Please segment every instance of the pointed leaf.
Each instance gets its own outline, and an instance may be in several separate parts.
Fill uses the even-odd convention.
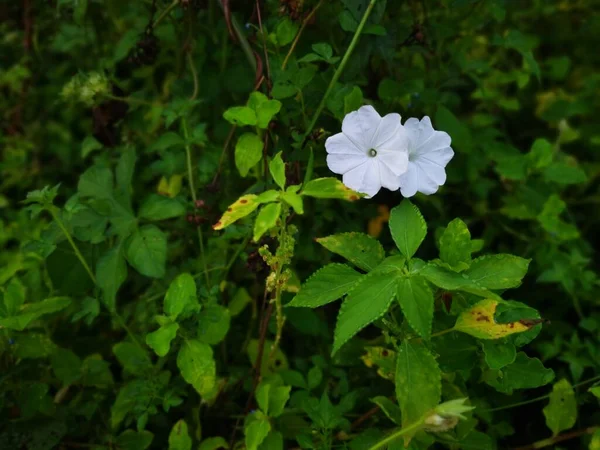
[[[153,349],[156,354],[161,357],[166,356],[170,349],[171,342],[176,336],[179,326],[177,323],[171,323],[162,326],[157,330],[146,335],[145,341],[148,346]]]
[[[330,251],[344,257],[360,269],[367,271],[373,270],[377,265],[383,261],[385,255],[384,250],[380,243],[372,237],[362,233],[351,232],[349,233],[344,233],[316,239],[316,241]]]
[[[553,386],[548,405],[542,410],[546,419],[546,424],[552,431],[554,436],[558,435],[562,431],[570,429],[574,426],[577,419],[577,404],[574,391],[571,385],[566,379],[562,379]]]
[[[374,403],[377,404],[390,420],[399,425],[401,425],[401,411],[398,405],[396,405],[393,401],[386,397],[378,396],[370,400]]]
[[[479,285],[469,278],[464,272],[458,273],[446,267],[431,262],[423,267],[418,273],[425,278],[431,283],[440,288],[452,291],[464,291],[482,297],[493,299],[500,301],[501,299],[498,295]]]
[[[120,243],[114,247],[106,252],[102,256],[98,261],[96,268],[96,274],[97,284],[103,294],[102,299],[105,305],[110,311],[114,311],[116,307],[116,295],[120,287],[127,277],[127,267]]]
[[[462,312],[457,319],[454,330],[466,333],[481,339],[498,339],[516,333],[525,332],[537,324],[530,321],[519,321],[504,323],[497,323],[495,319],[495,314],[498,303],[498,301],[490,299],[486,299],[477,303],[470,308]]]
[[[354,191],[344,185],[341,181],[336,178],[319,178],[310,181],[306,184],[300,194],[304,196],[308,196],[316,198],[331,199],[340,199],[348,201],[355,201],[363,197],[365,195]]]
[[[411,258],[415,253],[426,236],[427,230],[427,226],[425,221],[418,208],[409,201],[405,199],[402,203],[391,210],[389,224],[392,237],[398,248],[407,259]]]
[[[347,294],[360,278],[363,275],[344,264],[330,264],[325,266],[313,274],[303,285],[299,293],[285,306],[294,307],[306,307],[315,308],[332,302]]]
[[[168,450],[191,450],[192,446],[192,440],[190,436],[189,436],[187,423],[182,419],[177,422],[173,427],[169,435],[169,440],[168,438],[169,445]]]
[[[527,271],[530,260],[507,254],[500,254],[496,255],[484,256],[478,258],[473,261],[470,267],[465,273],[472,281],[485,288],[492,289],[505,289],[519,286]]]
[[[280,216],[281,212],[281,203],[271,203],[264,206],[259,212],[255,222],[253,240],[256,242],[258,242],[264,233],[271,229],[275,227]]]
[[[462,220],[457,218],[450,222],[440,238],[440,256],[441,260],[458,270],[463,270],[469,267],[471,260],[471,235],[466,225]]]
[[[140,207],[138,215],[141,218],[149,220],[164,220],[182,216],[185,214],[185,209],[184,205],[175,199],[156,194],[150,194],[144,201]]]
[[[212,350],[209,345],[196,340],[185,340],[182,344],[177,357],[177,365],[185,381],[192,385],[201,396],[205,397],[211,395],[214,389],[216,382],[216,368]]]
[[[235,147],[235,163],[242,177],[246,177],[250,169],[256,165],[262,158],[263,154],[263,143],[259,136],[254,133],[244,133],[238,140]]]
[[[281,152],[278,152],[272,160],[270,161],[269,166],[270,173],[273,179],[276,183],[282,190],[285,189],[286,178],[285,173],[285,164],[282,159]]]
[[[126,256],[129,263],[133,267],[141,274],[149,277],[158,278],[162,278],[165,273],[167,245],[167,240],[166,236],[160,229],[153,225],[147,225],[136,230],[132,236],[128,239],[126,251]]]
[[[433,293],[425,279],[416,275],[415,277],[403,277],[398,280],[397,297],[402,309],[403,313],[411,327],[424,339],[429,339],[431,335],[431,331],[434,308],[434,300]]]
[[[253,126],[257,124],[257,119],[255,111],[251,108],[244,106],[239,106],[237,107],[233,107],[226,110],[223,115],[223,118],[232,124],[242,126],[247,125],[251,125]]]
[[[248,194],[241,197],[229,207],[220,219],[213,227],[214,230],[220,230],[225,228],[240,219],[252,213],[260,204],[256,195],[252,194]]]
[[[170,284],[164,299],[164,313],[174,320],[182,313],[199,309],[199,305],[197,297],[197,290],[194,278],[188,273],[183,273],[173,280]]]
[[[519,352],[514,362],[498,371],[491,371],[485,375],[485,382],[497,390],[506,394],[512,394],[515,389],[527,389],[539,387],[547,384],[553,381],[554,377],[554,373],[552,369],[545,368],[540,360],[536,358],[529,358],[524,352]]]
[[[342,305],[337,320],[334,338],[334,343],[332,353],[338,352],[341,346],[362,329],[382,316],[388,309],[396,292],[396,282],[395,278],[386,274],[373,274],[365,277],[358,283],[354,287],[345,300]]]

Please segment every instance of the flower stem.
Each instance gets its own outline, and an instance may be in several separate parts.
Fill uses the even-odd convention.
[[[413,431],[417,430],[422,427],[423,424],[422,419],[416,422],[393,433],[386,438],[380,441],[374,445],[369,448],[369,450],[378,450],[384,448],[389,444],[393,442],[399,438]]]
[[[73,249],[77,257],[93,282],[96,284],[96,279],[94,274],[78,247],[74,241],[70,233],[58,215],[56,207],[53,206],[48,209],[54,220],[62,231],[65,236]]]
[[[325,105],[327,99],[342,73],[345,67],[357,44],[363,29],[377,1],[378,0],[371,0],[365,12],[345,53],[343,58],[335,72],[314,114],[311,122],[304,136],[304,143],[312,131]]]

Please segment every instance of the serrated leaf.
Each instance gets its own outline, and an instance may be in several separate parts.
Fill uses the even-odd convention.
[[[417,276],[412,277],[402,277],[398,279],[397,298],[403,313],[411,327],[416,331],[418,335],[428,340],[431,335],[431,331],[434,308],[434,300],[433,293],[427,282],[424,278]]]
[[[499,391],[508,394],[512,394],[514,389],[527,389],[539,387],[547,384],[553,381],[554,377],[553,370],[545,368],[540,360],[536,358],[529,358],[524,352],[519,352],[514,362],[498,371],[493,371],[485,376],[485,381],[490,385]]]
[[[229,207],[216,224],[211,227],[215,230],[220,230],[225,228],[240,219],[250,214],[261,204],[257,196],[253,194],[248,194],[241,197]]]
[[[145,341],[148,346],[153,349],[156,354],[161,357],[166,356],[170,349],[171,342],[176,336],[179,326],[177,323],[171,323],[162,326],[157,330],[146,335]]]
[[[235,147],[235,164],[242,177],[246,177],[250,169],[256,165],[262,158],[263,154],[263,143],[259,136],[254,133],[244,133],[238,140]]]
[[[212,350],[210,346],[197,340],[185,340],[182,344],[177,357],[177,364],[182,376],[187,383],[191,384],[200,395],[204,397],[211,395],[214,389],[216,382],[216,368]]]
[[[363,275],[344,264],[337,264],[333,263],[326,266],[320,269],[308,278],[297,295],[285,306],[296,307],[304,307],[315,308],[332,302],[347,294],[360,278]]]
[[[188,273],[182,273],[175,278],[170,284],[164,299],[164,311],[172,320],[176,320],[180,314],[190,311],[198,310],[200,306],[198,302],[196,284],[194,278]]]
[[[256,219],[254,228],[253,239],[257,243],[265,232],[275,227],[280,216],[281,212],[281,203],[271,203],[264,206],[259,212]]]
[[[567,379],[563,379],[554,384],[552,391],[550,394],[549,402],[547,406],[543,408],[543,412],[546,419],[546,424],[551,430],[554,436],[565,430],[572,428],[575,424],[577,419],[577,404],[574,391]]]
[[[480,339],[498,339],[512,334],[527,331],[535,324],[527,321],[519,321],[504,323],[497,323],[495,319],[495,314],[498,303],[498,301],[490,299],[486,299],[477,303],[470,308],[462,312],[458,317],[453,330],[466,333]]]
[[[285,189],[286,178],[285,173],[285,164],[282,159],[281,154],[283,152],[278,152],[269,163],[269,170],[271,175],[273,179],[276,183],[282,190]]]
[[[140,207],[138,214],[138,217],[149,220],[164,220],[182,216],[185,214],[185,209],[184,205],[175,199],[156,194],[150,194],[144,201]]]
[[[401,411],[398,405],[396,405],[393,401],[386,397],[378,396],[371,399],[371,401],[380,407],[381,409],[391,421],[401,426]]]
[[[408,426],[422,419],[424,415],[440,403],[441,396],[441,372],[435,359],[422,342],[404,339],[398,350],[396,374],[396,394],[401,411],[402,421],[402,427]],[[404,436],[404,440],[406,446],[417,430]]]
[[[441,260],[458,270],[463,270],[469,267],[471,260],[471,235],[466,225],[462,220],[457,218],[450,222],[440,238],[440,256]]]
[[[340,199],[348,201],[355,201],[365,196],[363,194],[356,192],[345,186],[341,181],[336,178],[319,178],[310,181],[305,185],[300,193],[300,195],[326,199]]]
[[[192,440],[189,435],[187,423],[182,419],[177,422],[173,427],[170,432],[168,441],[169,445],[169,450],[191,450],[192,446]]]
[[[418,208],[405,198],[400,204],[391,210],[389,224],[392,237],[398,248],[405,257],[409,259],[413,256],[426,236],[427,230],[427,226],[425,221]]]
[[[496,255],[484,256],[474,259],[470,267],[465,273],[470,280],[483,287],[489,289],[506,289],[519,286],[527,271],[530,260],[507,254],[500,254]]]
[[[154,278],[162,278],[165,273],[167,245],[167,240],[166,236],[160,229],[153,225],[147,225],[137,229],[128,240],[126,250],[126,257],[129,264],[137,270],[140,274]]]
[[[396,292],[396,279],[386,274],[374,274],[365,277],[358,283],[354,287],[345,300],[342,305],[337,319],[332,354],[337,352],[344,343],[365,327],[382,316],[388,309]]]
[[[433,262],[431,262],[423,267],[418,273],[436,286],[446,290],[455,291],[464,291],[482,297],[492,298],[500,301],[501,299],[498,295],[479,285],[469,278],[464,272],[458,273]]]
[[[349,232],[316,239],[316,241],[328,250],[345,258],[359,268],[366,271],[373,270],[377,265],[383,261],[385,254],[384,249],[378,241],[371,237],[363,233]]]

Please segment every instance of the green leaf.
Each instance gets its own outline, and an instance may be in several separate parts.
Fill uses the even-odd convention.
[[[372,402],[379,406],[386,415],[390,420],[398,425],[401,425],[401,408],[388,398],[383,396],[378,396],[371,399]]]
[[[253,239],[256,242],[258,242],[264,233],[276,226],[281,213],[281,203],[270,203],[265,206],[260,210],[256,219],[254,228]]]
[[[177,323],[168,323],[170,324],[163,325],[157,330],[146,335],[145,341],[148,346],[153,349],[156,354],[161,357],[166,356],[170,350],[170,346],[172,341],[176,336],[179,326]]]
[[[304,187],[299,195],[308,196],[316,198],[329,199],[340,199],[348,201],[355,201],[363,197],[365,195],[354,191],[344,185],[341,181],[336,178],[320,178],[309,181]]]
[[[150,220],[164,220],[182,216],[185,214],[185,206],[175,199],[156,194],[150,194],[144,201],[140,207],[138,214],[139,218]]]
[[[560,162],[555,162],[544,168],[543,175],[547,181],[554,182],[562,185],[566,185],[584,183],[587,181],[587,177],[584,171],[579,167]]]
[[[285,175],[285,164],[282,159],[281,154],[283,152],[278,152],[269,163],[269,167],[270,173],[273,179],[276,183],[282,190],[285,189],[286,176]]]
[[[257,402],[262,412],[270,417],[275,418],[280,416],[283,412],[285,405],[289,399],[291,388],[290,386],[282,386],[281,381],[277,382],[270,380],[265,380],[257,387],[256,394]]]
[[[368,235],[361,233],[351,232],[349,233],[344,233],[316,239],[316,241],[328,250],[343,257],[359,268],[366,271],[372,270],[384,259],[385,253],[383,248],[377,240]]]
[[[15,315],[24,303],[26,293],[25,288],[22,283],[17,277],[13,277],[9,282],[5,289],[3,297],[0,294],[0,316],[9,317]]]
[[[141,376],[145,374],[152,369],[152,364],[148,353],[134,343],[126,342],[121,342],[113,346],[113,352],[119,362],[126,371],[134,375]]]
[[[468,268],[471,262],[471,235],[466,225],[462,220],[457,218],[450,222],[440,238],[440,259],[458,271]]]
[[[303,202],[303,198],[298,194],[289,189],[285,191],[281,195],[282,200],[292,207],[297,214],[304,214]]]
[[[257,125],[257,117],[255,112],[252,108],[245,106],[235,106],[237,107],[232,107],[226,110],[223,115],[223,118],[232,124],[240,126],[249,125],[253,126]]]
[[[82,197],[89,197],[101,199],[105,199],[112,198],[113,184],[113,174],[109,168],[101,166],[92,166],[81,175],[78,184],[78,190]]]
[[[280,110],[282,105],[280,101],[270,99],[257,90],[250,95],[248,106],[254,110],[257,118],[256,124],[259,128],[266,129],[273,118]]]
[[[188,273],[182,273],[175,278],[170,284],[164,299],[164,313],[175,321],[180,314],[199,310],[200,306],[198,301],[196,284],[194,278]]]
[[[534,142],[529,153],[527,155],[528,161],[532,168],[537,169],[541,169],[547,167],[552,162],[553,158],[553,147],[551,143],[545,139],[541,138],[537,138]]]
[[[574,391],[570,383],[565,378],[554,384],[550,397],[548,405],[544,407],[543,412],[546,419],[546,424],[551,430],[554,436],[565,430],[572,428],[575,424],[577,419],[577,404]]]
[[[528,330],[535,324],[527,322],[519,321],[501,323],[497,323],[495,317],[496,309],[498,305],[498,301],[490,299],[486,299],[477,303],[468,309],[462,312],[457,319],[454,330],[466,333],[477,338],[484,339],[498,339],[516,333],[520,333]]]
[[[33,321],[44,315],[53,313],[62,310],[71,304],[71,299],[67,297],[51,297],[35,303],[29,303],[22,306],[19,311],[18,314],[10,317],[0,318],[0,326],[11,330],[22,331]]]
[[[257,412],[252,415],[251,420],[249,420],[244,429],[246,450],[257,450],[259,446],[265,439],[271,429],[270,423],[267,417]]]
[[[146,430],[136,431],[129,429],[119,435],[116,439],[116,443],[119,449],[120,450],[145,450],[151,445],[154,435],[150,432]]]
[[[177,365],[185,381],[193,386],[198,393],[203,397],[209,397],[213,392],[216,382],[216,368],[212,350],[209,345],[199,341],[191,339],[192,340],[185,340],[182,344],[177,357]]]
[[[490,369],[500,369],[514,362],[516,358],[516,348],[511,342],[503,342],[495,340],[485,340],[481,342],[485,357],[485,361]]]
[[[217,450],[222,448],[226,449],[230,448],[227,442],[223,437],[211,437],[202,441],[198,449],[199,450]]]
[[[419,276],[412,277],[402,277],[398,279],[397,298],[401,306],[403,313],[411,327],[416,331],[418,335],[428,340],[431,336],[431,332],[434,308],[434,300],[433,293],[425,279]]]
[[[167,240],[166,236],[160,229],[153,225],[147,225],[137,229],[128,240],[126,246],[126,257],[130,265],[143,275],[154,278],[162,278],[165,273],[167,246]]]
[[[465,273],[473,282],[485,288],[492,289],[502,289],[513,288],[519,286],[527,271],[530,260],[512,255],[503,254],[484,256],[474,259],[470,267]]]
[[[514,389],[529,389],[539,387],[547,384],[553,381],[554,377],[553,370],[545,368],[539,359],[535,358],[529,358],[524,352],[519,352],[514,362],[498,371],[492,371],[484,376],[486,382],[497,390],[506,394],[512,394]]]
[[[192,446],[192,440],[190,436],[189,436],[187,423],[182,419],[177,422],[173,427],[169,435],[169,440],[168,438],[169,446],[169,450],[191,450]]]
[[[285,17],[277,24],[275,32],[277,39],[277,44],[280,46],[284,46],[292,42],[295,37],[298,30],[298,24],[294,22],[287,17]]]
[[[402,427],[408,426],[422,419],[425,414],[439,404],[441,397],[441,372],[435,359],[422,342],[405,339],[398,349],[396,373],[396,395],[401,411]],[[404,439],[406,446],[415,432],[407,434]]]
[[[358,86],[354,86],[351,92],[344,97],[344,116],[352,112],[358,110],[362,106],[363,102],[363,94],[361,90]]]
[[[258,135],[254,133],[244,133],[238,140],[235,147],[235,164],[242,177],[246,177],[250,169],[256,165],[262,158],[263,150],[263,143]]]
[[[259,450],[284,450],[283,443],[283,437],[282,433],[277,431],[271,430],[267,436],[263,441],[259,447]]]
[[[401,253],[409,260],[415,253],[426,236],[427,230],[426,222],[417,207],[413,205],[410,201],[405,199],[402,203],[391,210],[389,226],[393,239]]]
[[[455,291],[462,291],[483,297],[501,300],[498,295],[482,287],[466,276],[465,273],[458,273],[432,262],[423,267],[418,273],[436,286],[446,290]]]
[[[361,281],[357,283],[342,304],[337,320],[336,325],[332,354],[337,352],[341,346],[362,329],[385,314],[389,307],[396,292],[396,281],[395,277],[384,274],[377,273],[363,277]]]
[[[296,307],[306,307],[315,308],[332,302],[340,298],[349,292],[351,288],[355,285],[362,275],[345,264],[329,264],[320,269],[308,278],[297,295],[285,306]]]
[[[67,349],[57,348],[52,354],[50,360],[54,374],[64,385],[70,385],[77,381],[82,375],[82,360],[72,351]]]
[[[225,228],[236,221],[250,214],[261,204],[259,201],[259,196],[252,194],[248,194],[241,197],[231,205],[219,220],[213,227],[214,230],[220,230]]]
[[[96,268],[96,276],[97,284],[102,292],[102,300],[106,307],[111,311],[116,310],[116,296],[120,287],[125,281],[127,277],[127,267],[120,242],[119,244],[105,252],[98,261]]]
[[[198,332],[197,336],[199,340],[211,345],[215,345],[222,341],[228,333],[230,325],[230,314],[228,309],[220,305],[214,304],[203,308],[198,317]]]
[[[561,200],[555,193],[554,195],[549,196],[544,205],[542,211],[537,218],[544,229],[553,236],[561,240],[569,240],[579,238],[579,232],[577,227],[560,219],[560,214],[566,210],[566,203]]]
[[[137,157],[134,148],[129,147],[122,151],[122,152],[115,170],[116,180],[116,192],[118,199],[123,199],[122,203],[129,206],[131,202],[132,182]]]
[[[310,390],[317,388],[321,383],[323,379],[323,373],[322,369],[318,366],[313,366],[309,371],[307,376],[308,388]]]
[[[435,115],[434,123],[436,124],[436,128],[447,132],[452,138],[452,146],[458,149],[459,151],[470,152],[472,145],[472,137],[469,128],[462,122],[449,110],[445,107],[440,105]]]

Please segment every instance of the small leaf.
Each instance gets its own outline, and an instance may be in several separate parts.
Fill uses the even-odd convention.
[[[339,180],[335,178],[319,178],[310,181],[305,185],[300,194],[300,195],[326,199],[340,199],[348,201],[355,201],[363,197],[365,195],[354,191],[347,187]]]
[[[396,395],[401,409],[402,427],[406,427],[422,419],[425,414],[439,404],[441,397],[441,372],[435,359],[422,342],[405,339],[398,350],[396,374]],[[414,430],[415,431],[404,436],[405,447],[418,430]]]
[[[222,341],[228,333],[230,326],[230,314],[228,309],[218,304],[213,304],[204,307],[198,316],[198,331],[197,336],[199,340],[211,345],[215,345]]]
[[[492,298],[500,301],[501,299],[498,295],[480,286],[468,277],[464,272],[460,273],[455,272],[443,266],[431,262],[423,267],[418,273],[436,286],[446,290],[455,291],[464,291],[482,297]]]
[[[262,208],[259,212],[255,222],[253,238],[254,242],[258,242],[264,233],[271,229],[275,227],[280,216],[281,212],[281,203],[270,203]]]
[[[202,441],[198,449],[199,450],[212,450],[225,449],[229,449],[229,446],[226,440],[222,437],[211,437]]]
[[[369,271],[374,269],[384,259],[385,253],[383,248],[379,242],[370,236],[362,233],[351,232],[349,233],[344,233],[316,239],[317,242],[330,251],[343,257],[362,270]]]
[[[497,390],[506,394],[512,394],[515,389],[529,389],[539,387],[550,383],[554,378],[554,374],[553,370],[545,368],[539,359],[535,358],[529,358],[524,352],[519,352],[514,362],[498,371],[492,371],[485,375],[485,382]]]
[[[386,415],[390,420],[398,425],[401,425],[401,411],[398,405],[396,405],[393,401],[386,397],[380,396],[371,399],[372,402],[379,406]]]
[[[177,323],[171,323],[162,326],[157,330],[146,335],[145,341],[148,346],[153,349],[156,354],[161,357],[166,356],[170,350],[170,346],[172,341],[176,336],[179,326]]]
[[[360,278],[362,275],[345,264],[329,264],[320,269],[308,278],[297,295],[285,306],[294,307],[306,307],[315,308],[332,302],[347,294]]]
[[[270,126],[268,125],[281,109],[282,103],[278,100],[271,99],[259,105],[256,112],[257,116],[257,125],[259,128],[266,129]]]
[[[10,317],[0,318],[0,327],[18,331],[22,331],[33,321],[44,315],[53,313],[62,310],[71,304],[71,299],[67,297],[51,297],[35,303],[29,303],[22,306],[19,311],[18,314]],[[24,338],[22,335],[20,339]]]
[[[398,248],[405,257],[409,260],[413,256],[426,236],[427,228],[425,221],[417,207],[413,205],[410,201],[405,199],[402,203],[391,210],[389,225],[393,240]]]
[[[323,379],[323,373],[322,369],[318,366],[313,366],[309,371],[307,376],[308,388],[310,390],[317,388],[321,383]]]
[[[572,428],[576,422],[577,418],[577,404],[574,391],[570,383],[565,378],[554,384],[550,397],[548,405],[542,410],[546,419],[546,424],[552,431],[554,436],[565,430]]]
[[[286,203],[292,207],[297,214],[304,214],[303,203],[303,198],[298,194],[288,189],[287,191],[282,193],[281,197]]]
[[[188,273],[182,273],[173,280],[170,284],[164,299],[164,313],[174,320],[182,313],[199,309],[199,305],[197,297],[197,290],[194,278]]]
[[[126,244],[126,256],[129,264],[137,270],[140,274],[154,278],[162,278],[165,273],[167,245],[167,240],[166,236],[160,229],[153,225],[146,225],[135,231]]]
[[[470,308],[462,312],[457,319],[454,330],[466,333],[480,339],[498,339],[512,334],[526,331],[530,329],[534,324],[524,321],[520,321],[505,323],[497,323],[494,317],[498,303],[498,301],[490,299],[486,299],[477,303]]]
[[[276,190],[269,190],[260,194],[256,199],[257,203],[263,204],[270,203],[278,200],[281,194],[281,192]]]
[[[192,446],[192,440],[190,436],[189,436],[187,423],[182,419],[177,422],[173,427],[169,435],[169,440],[168,438],[169,445],[168,450],[191,450]]]
[[[466,225],[462,220],[457,218],[450,222],[442,235],[440,239],[440,256],[441,260],[458,270],[463,270],[469,267],[471,260],[471,235]]]
[[[121,246],[119,243],[114,247],[102,255],[98,261],[96,268],[96,274],[97,284],[103,294],[102,299],[105,305],[110,311],[114,311],[116,307],[116,295],[120,287],[127,277],[127,267]]]
[[[257,119],[255,111],[252,108],[244,106],[236,106],[238,107],[233,107],[226,110],[223,115],[223,118],[232,124],[241,126],[248,125],[252,126],[257,125]]]
[[[276,183],[282,190],[285,189],[286,176],[285,175],[285,164],[282,159],[281,154],[283,152],[278,152],[272,160],[270,161],[269,166],[270,173],[273,179]]]
[[[66,349],[58,348],[53,353],[50,359],[53,371],[56,377],[65,385],[70,385],[77,381],[82,375],[82,360],[73,351]]]
[[[207,344],[191,339],[193,340],[185,340],[182,344],[177,357],[177,364],[182,376],[186,382],[192,385],[201,396],[206,397],[212,394],[216,383],[216,368],[211,347]]]
[[[381,274],[377,273],[363,277],[361,281],[356,284],[343,303],[340,309],[336,324],[332,354],[337,352],[341,346],[362,329],[382,316],[388,309],[396,292],[396,279],[386,274]]]
[[[246,177],[250,169],[256,165],[262,158],[263,154],[263,143],[259,136],[254,133],[244,133],[238,140],[235,147],[235,163],[242,177]]]
[[[418,335],[428,340],[431,335],[431,331],[434,308],[434,300],[433,293],[425,279],[416,275],[415,277],[402,277],[398,279],[397,298],[401,306],[403,313],[411,327],[416,331]]]
[[[519,286],[527,271],[530,260],[507,254],[499,254],[497,255],[483,256],[478,258],[473,261],[470,267],[465,273],[472,281],[485,288],[492,289],[504,289],[513,288]]]
[[[269,419],[255,412],[253,419],[244,427],[245,441],[246,450],[257,450],[259,446],[265,439],[271,429]]]
[[[214,230],[220,230],[225,228],[240,219],[252,213],[260,204],[256,195],[252,194],[248,194],[241,197],[234,203],[230,206],[220,219],[213,227]]]
[[[143,450],[147,449],[151,445],[154,435],[150,432],[146,430],[136,431],[129,429],[119,435],[116,439],[116,443],[119,449],[120,450]]]
[[[516,349],[513,343],[507,342],[500,342],[496,340],[484,340],[481,342],[485,357],[485,361],[490,369],[500,369],[514,362],[516,358]]]
[[[182,203],[172,198],[171,198],[156,194],[150,194],[144,201],[140,207],[138,215],[141,218],[149,220],[164,220],[182,216],[185,214],[185,208]]]

